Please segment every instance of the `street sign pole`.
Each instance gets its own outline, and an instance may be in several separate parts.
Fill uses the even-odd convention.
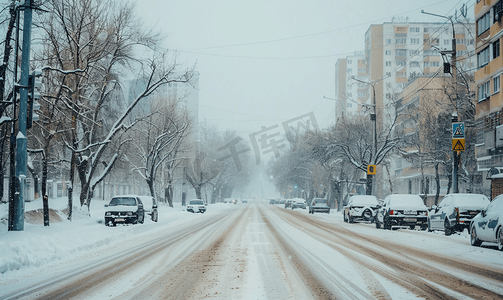
[[[458,174],[458,167],[459,163],[460,151],[465,151],[465,127],[463,122],[458,122],[457,115],[452,117],[452,139],[453,161],[453,171],[452,175],[453,191],[455,193],[459,193]]]

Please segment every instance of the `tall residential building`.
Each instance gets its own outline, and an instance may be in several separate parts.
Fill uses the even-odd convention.
[[[501,58],[501,38],[503,34],[502,16],[503,12],[503,1],[491,0],[477,0],[474,10],[477,27],[476,36],[477,58],[477,70],[475,73],[475,80],[477,87],[476,119],[477,129],[476,156],[478,170],[483,171],[488,173],[488,179],[499,173],[503,173],[503,123],[502,119],[503,109],[503,96],[500,92],[501,76],[503,73],[503,61]],[[484,180],[484,184],[488,186],[494,181],[503,180],[494,178],[494,180]],[[503,190],[496,192],[492,190],[493,197],[499,194],[503,193]]]
[[[335,108],[336,120],[339,120],[341,117],[353,115],[359,112],[362,104],[367,100],[367,86],[357,80],[365,81],[366,77],[365,59],[364,52],[355,52],[354,54],[342,59],[338,59],[335,66],[335,89],[336,101]]]
[[[435,23],[419,22],[411,22],[394,19],[393,21],[377,25],[371,25],[365,35],[365,55],[367,72],[368,92],[369,97],[367,103],[372,105],[374,101],[371,97],[375,88],[375,100],[377,111],[377,121],[381,129],[385,128],[392,123],[396,115],[394,104],[400,99],[402,90],[409,80],[418,75],[435,76],[443,72],[443,62],[449,60],[450,56],[442,57],[441,51],[452,49],[453,27],[450,22]],[[457,69],[462,70],[468,70],[474,68],[475,62],[472,54],[475,48],[473,37],[475,33],[475,27],[473,23],[459,23],[454,24],[458,61]]]

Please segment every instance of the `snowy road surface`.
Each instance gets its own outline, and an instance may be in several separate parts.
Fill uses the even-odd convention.
[[[489,244],[481,248],[470,246],[467,233],[448,237],[440,233],[432,233],[409,229],[389,230],[376,229],[373,224],[346,224],[338,213],[309,215],[304,209],[291,210],[257,201],[247,204],[210,205],[206,214],[193,214],[180,211],[178,222],[147,222],[142,225],[108,228],[101,224],[95,225],[105,232],[128,230],[128,234],[118,234],[119,242],[106,242],[85,252],[30,268],[5,272],[0,279],[0,299],[422,299],[497,299],[503,297],[503,254]]]

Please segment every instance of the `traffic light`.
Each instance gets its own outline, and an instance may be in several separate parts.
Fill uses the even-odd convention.
[[[443,67],[445,75],[446,74],[451,73],[451,64],[448,62],[444,62]]]
[[[27,129],[31,129],[33,121],[39,121],[39,115],[33,111],[40,110],[40,105],[38,101],[41,97],[39,90],[41,87],[41,83],[40,78],[43,73],[39,70],[35,70],[29,75],[28,94],[28,101],[27,124]]]

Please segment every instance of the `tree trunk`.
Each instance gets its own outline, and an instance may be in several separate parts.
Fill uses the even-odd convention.
[[[48,174],[47,165],[47,159],[44,154],[42,161],[42,175],[41,190],[43,202],[44,220],[44,226],[49,226],[49,208],[47,190],[47,172]]]
[[[168,203],[169,207],[174,207],[173,204],[173,188],[170,180],[168,183],[168,187],[166,189],[166,200]]]
[[[196,197],[197,199],[201,199],[202,201],[201,192],[202,186],[200,185],[196,185],[198,186],[194,187],[196,193]]]
[[[441,187],[440,186],[439,168],[438,162],[436,165],[435,163],[435,176],[436,186],[437,186],[435,199],[434,204],[437,205],[438,205],[438,203],[440,192]]]

